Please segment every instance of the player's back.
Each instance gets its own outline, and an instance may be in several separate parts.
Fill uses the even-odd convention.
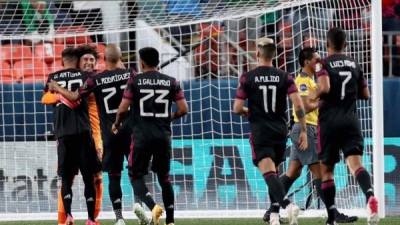
[[[90,131],[88,111],[87,101],[84,97],[76,108],[72,109],[66,105],[61,102],[57,104],[54,108],[54,118],[55,134],[57,138],[68,135],[72,135]],[[60,86],[65,88],[71,91],[76,91],[81,87],[88,77],[88,74],[81,71],[77,69],[66,69],[55,72],[49,75],[48,81],[53,80],[57,82]]]
[[[252,130],[253,135],[257,135],[254,133],[259,133],[267,140],[271,141],[286,138],[287,134],[287,94],[297,90],[294,84],[292,77],[286,72],[273,67],[261,66],[248,72],[242,76],[240,83],[244,82],[245,90],[248,96],[249,120]]]
[[[146,140],[169,139],[171,134],[171,110],[172,102],[176,100],[177,96],[181,94],[181,90],[175,78],[169,76],[156,71],[149,71],[131,77],[131,78],[128,82],[127,90],[133,95],[133,99],[131,107],[133,115],[133,134],[136,140],[140,136]]]
[[[110,134],[112,125],[115,120],[118,107],[122,99],[123,93],[126,87],[127,82],[131,75],[132,71],[127,69],[115,69],[113,70],[106,70],[98,74],[89,80],[92,80],[86,83],[89,87],[91,84],[94,88],[94,92],[96,100],[97,105],[99,109],[100,123],[103,136],[106,134]],[[90,90],[90,86],[88,89]],[[93,82],[92,84],[89,83]]]
[[[323,69],[325,69],[329,77],[330,83],[330,89],[329,93],[322,95],[320,99],[320,119],[324,119],[331,118],[329,119],[338,118],[343,120],[357,118],[356,109],[356,102],[359,95],[360,89],[364,84],[364,78],[359,65],[355,60],[341,54],[336,54],[328,57],[323,61]]]

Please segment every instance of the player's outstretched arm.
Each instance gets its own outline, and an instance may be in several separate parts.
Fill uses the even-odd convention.
[[[172,113],[171,116],[171,120],[174,120],[179,118],[187,114],[188,110],[188,105],[185,98],[182,99],[175,102],[177,109],[177,111]]]
[[[125,98],[123,98],[120,104],[117,112],[116,119],[112,126],[112,131],[115,135],[117,133],[119,128],[125,117],[128,111],[130,105],[132,101],[132,100]]]
[[[48,85],[49,86],[49,90],[53,91],[62,95],[62,96],[70,101],[74,102],[78,100],[80,97],[78,91],[73,92],[66,89],[60,86],[56,81],[52,80],[51,80]]]
[[[248,108],[244,106],[245,102],[245,100],[237,98],[236,98],[234,102],[233,108],[233,112],[236,114],[243,116],[248,116]]]
[[[289,96],[294,106],[294,108],[296,115],[299,120],[301,126],[301,130],[298,143],[299,147],[301,150],[305,150],[308,148],[307,131],[305,116],[305,112],[304,108],[303,103],[299,94],[297,93],[299,92],[293,92],[295,93],[291,93]]]

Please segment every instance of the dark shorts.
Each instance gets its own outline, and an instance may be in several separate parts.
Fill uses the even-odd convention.
[[[103,143],[104,143],[103,162],[102,160],[103,166],[103,171],[113,173],[119,173],[123,170],[124,158],[128,159],[129,154],[130,152],[131,136],[130,132],[123,132],[116,135],[112,134],[108,134],[106,138],[105,136]]]
[[[324,163],[328,165],[332,165],[340,161],[340,151],[342,151],[345,158],[352,155],[363,155],[363,139],[358,119],[348,119],[341,121],[320,121],[318,128],[318,147],[319,159]]]
[[[101,163],[97,155],[97,152],[95,148],[94,142],[90,133],[88,132],[74,135],[69,135],[58,138],[57,142],[58,162],[58,168],[57,172],[59,176],[68,176],[77,175],[79,170],[82,174],[95,174],[101,171]]]
[[[254,139],[254,138],[251,134],[250,139],[250,143],[252,151],[252,158],[253,164],[258,168],[258,164],[262,159],[267,158],[271,158],[273,162],[274,162],[276,167],[284,161],[285,152],[286,148],[286,137],[285,139],[281,141],[271,142],[271,144],[255,144]]]
[[[290,154],[290,159],[291,161],[295,160],[299,161],[302,165],[311,165],[319,162],[318,158],[317,147],[317,127],[313,125],[307,125],[307,130],[308,148],[304,151],[299,149],[298,143],[299,137],[301,130],[301,126],[299,123],[295,123],[291,131],[290,136],[292,143]]]
[[[136,139],[133,137],[132,139],[130,155],[129,156],[129,174],[134,177],[145,176],[148,172],[150,160],[151,160],[151,170],[156,173],[163,175],[169,173],[170,169],[171,151],[171,140],[170,138],[155,140],[146,140]]]

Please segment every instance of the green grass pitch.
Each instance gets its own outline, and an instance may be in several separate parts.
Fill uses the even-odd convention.
[[[177,219],[175,223],[177,225],[261,225],[266,224],[260,219]],[[0,222],[0,225],[55,225],[58,223],[55,221],[25,221],[21,222]],[[325,225],[325,219],[321,218],[309,219],[299,219],[299,225]],[[389,217],[380,221],[379,225],[400,225],[400,217]],[[350,225],[367,225],[366,220],[362,219],[355,223],[349,224]],[[110,220],[103,220],[100,225],[114,225],[114,221]],[[127,225],[136,225],[138,224],[136,220],[127,220]],[[76,221],[75,225],[84,225],[84,221]],[[164,225],[164,221],[162,221],[161,224]]]

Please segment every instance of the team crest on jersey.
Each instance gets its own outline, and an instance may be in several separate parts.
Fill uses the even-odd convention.
[[[301,84],[300,87],[300,89],[302,92],[307,91],[307,85],[305,84]]]

